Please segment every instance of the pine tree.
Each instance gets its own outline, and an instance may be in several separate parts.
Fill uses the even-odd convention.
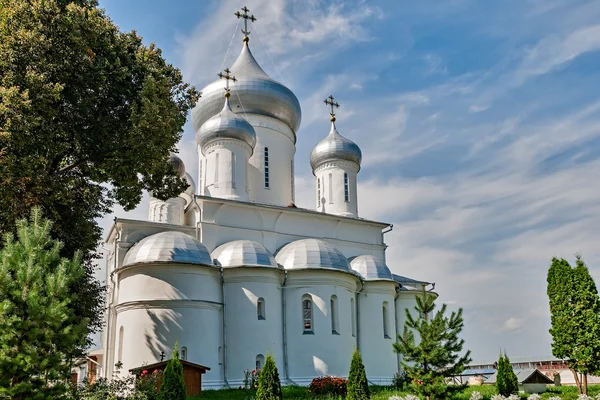
[[[159,394],[160,400],[186,400],[187,396],[186,392],[186,388],[183,376],[183,366],[179,359],[178,343],[176,343],[173,350],[172,357],[168,362],[164,372]]]
[[[76,303],[78,299],[70,288],[86,273],[78,253],[72,260],[59,257],[62,244],[51,237],[52,222],[43,218],[39,208],[33,208],[29,220],[17,220],[17,237],[6,233],[0,253],[0,398],[23,399],[58,399],[66,390],[66,381],[70,375],[70,360],[80,351],[86,342],[88,320],[79,318],[76,314]]]
[[[434,294],[428,293],[423,290],[422,294],[416,297],[416,304],[415,309],[419,318],[413,318],[410,310],[406,309],[406,319],[403,334],[398,336],[393,346],[394,351],[402,356],[402,367],[411,381],[411,386],[415,392],[428,398],[444,398],[448,392],[462,389],[462,387],[449,387],[446,383],[446,378],[460,374],[471,360],[469,351],[460,357],[464,344],[464,340],[458,338],[463,326],[462,309],[452,313],[449,317],[444,316],[447,308],[445,304],[434,313],[436,307]],[[420,338],[417,345],[415,333]]]
[[[365,400],[370,399],[370,393],[365,369],[360,352],[356,349],[353,354],[348,377],[347,388],[347,394],[346,399],[353,400]]]
[[[508,357],[505,352],[505,355],[500,354],[498,361],[497,375],[496,382],[496,386],[499,394],[506,397],[510,396],[512,394],[518,394],[518,379],[513,370],[512,366]]]
[[[282,400],[282,393],[280,379],[276,365],[272,355],[268,353],[267,354],[264,366],[259,375],[258,380],[258,386],[256,394],[256,400]]]

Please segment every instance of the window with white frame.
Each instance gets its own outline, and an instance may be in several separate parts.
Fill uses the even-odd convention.
[[[344,173],[344,188],[345,202],[349,202],[349,189],[348,174],[346,173]]]
[[[388,306],[388,302],[383,302],[382,310],[383,324],[383,329],[384,337],[386,338],[390,338],[389,331],[389,323]]]
[[[257,301],[257,314],[258,320],[264,320],[266,319],[265,310],[265,302],[263,298],[259,298]]]
[[[268,147],[264,147],[264,185],[265,189],[270,187],[269,176],[269,151]]]
[[[258,370],[262,369],[264,365],[265,359],[264,355],[260,354],[259,353],[256,357],[256,361],[255,366],[257,371]]]
[[[338,318],[337,301],[337,297],[336,295],[332,295],[330,299],[330,314],[331,320],[332,334],[339,334],[339,323]]]
[[[312,299],[309,295],[303,297],[302,304],[303,331],[304,334],[312,334],[314,331],[313,305]]]
[[[187,346],[186,348],[185,346],[181,348],[180,353],[180,359],[185,361],[187,360],[187,356],[188,352],[187,351]]]

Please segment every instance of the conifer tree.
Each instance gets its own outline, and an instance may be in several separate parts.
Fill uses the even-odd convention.
[[[277,368],[273,357],[269,352],[267,354],[264,366],[259,375],[258,380],[258,386],[256,394],[256,400],[282,400],[282,393],[280,380]]]
[[[510,396],[512,394],[518,394],[518,379],[513,370],[512,366],[508,357],[505,352],[505,355],[500,354],[498,361],[497,371],[496,386],[499,394],[506,397]]]
[[[60,256],[62,243],[51,238],[52,222],[43,218],[39,208],[33,208],[29,220],[16,221],[16,238],[11,234],[6,234],[0,250],[0,398],[21,399],[59,399],[66,390],[66,381],[70,375],[70,359],[85,346],[88,320],[77,317],[76,309],[77,295],[71,291],[72,284],[86,274],[80,255],[76,254],[71,261]]]
[[[428,293],[423,290],[421,295],[416,297],[416,305],[414,309],[417,313],[417,318],[413,317],[409,309],[406,309],[406,320],[403,333],[398,335],[393,347],[394,351],[402,356],[402,367],[411,381],[411,387],[416,393],[428,398],[445,398],[450,391],[462,389],[464,387],[451,387],[446,384],[446,378],[460,374],[471,360],[469,351],[460,357],[465,341],[458,336],[462,330],[463,325],[462,309],[451,313],[450,317],[445,316],[447,307],[445,304],[434,313],[436,307],[434,294]],[[417,345],[416,334],[420,338]]]
[[[186,392],[186,388],[183,376],[183,366],[179,358],[178,343],[176,343],[173,350],[172,357],[168,362],[164,372],[159,394],[161,400],[186,400],[187,396]]]
[[[347,394],[346,399],[355,400],[365,400],[370,399],[370,393],[365,369],[360,352],[356,348],[353,354],[348,377],[347,388]]]

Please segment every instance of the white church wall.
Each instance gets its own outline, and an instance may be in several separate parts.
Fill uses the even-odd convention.
[[[360,293],[358,302],[359,308],[359,346],[369,381],[376,384],[390,384],[394,375],[397,371],[397,357],[393,350],[392,345],[396,337],[396,316],[394,300],[396,283],[391,281],[367,281],[362,292]],[[384,312],[384,305],[387,310]]]
[[[396,325],[396,329],[399,334],[402,334],[404,330],[404,325],[406,321],[406,309],[408,309],[415,318],[416,316],[416,311],[413,309],[416,305],[416,297],[421,292],[415,291],[403,291],[401,290],[398,295],[395,301]],[[400,356],[397,356],[398,370],[402,369],[401,368],[400,363]],[[417,334],[414,338],[418,340]]]
[[[256,368],[257,356],[263,355],[262,363],[268,351],[274,356],[280,375],[284,375],[282,328],[282,307],[280,287],[283,271],[264,268],[240,267],[240,268],[224,268],[224,286],[226,306],[225,311],[227,331],[227,379],[230,386],[237,387],[243,385],[244,373],[245,369],[251,371]],[[256,308],[260,298],[263,302],[260,319]]]
[[[237,140],[227,140],[223,139],[209,143],[204,149],[204,155],[207,161],[205,165],[205,176],[203,180],[204,189],[204,194],[215,197],[220,198],[243,201],[248,201],[248,184],[247,180],[248,172],[248,160],[252,149],[244,142]]]
[[[338,161],[328,162],[318,167],[315,171],[316,201],[316,207],[317,211],[343,216],[354,217],[358,217],[357,190],[357,174],[359,169],[358,165],[352,162],[344,161]]]
[[[301,270],[297,271],[288,271],[288,279],[285,286],[289,377],[294,383],[307,386],[314,377],[325,375],[347,376],[354,347],[356,343],[355,339],[352,335],[352,326],[350,310],[351,300],[354,296],[358,279],[350,274],[321,270]],[[305,333],[304,326],[302,301],[308,296],[313,303],[313,321],[312,334]],[[337,306],[338,334],[332,333],[331,307],[330,303],[332,295],[336,296]]]

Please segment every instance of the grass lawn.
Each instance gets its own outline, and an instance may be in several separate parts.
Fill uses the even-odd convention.
[[[231,389],[223,390],[205,390],[200,397],[190,397],[189,400],[250,400],[254,399],[254,391],[249,390]],[[562,386],[560,387],[548,387],[548,391],[542,395],[542,399],[546,400],[554,396],[558,396],[565,400],[576,400],[578,396],[576,388],[571,386]],[[461,393],[454,395],[453,400],[469,400],[472,392],[477,391],[481,393],[486,400],[491,398],[496,392],[495,386],[486,385],[469,387]],[[395,390],[388,387],[374,386],[370,388],[372,393],[371,400],[388,400],[390,396],[395,395],[403,396],[410,393]],[[308,388],[288,386],[283,388],[283,399],[315,399],[308,392]],[[600,394],[600,384],[593,386],[589,386],[589,396],[594,397]],[[338,400],[342,398],[336,397],[319,397],[318,399]],[[520,397],[525,400],[528,395],[521,393]]]

